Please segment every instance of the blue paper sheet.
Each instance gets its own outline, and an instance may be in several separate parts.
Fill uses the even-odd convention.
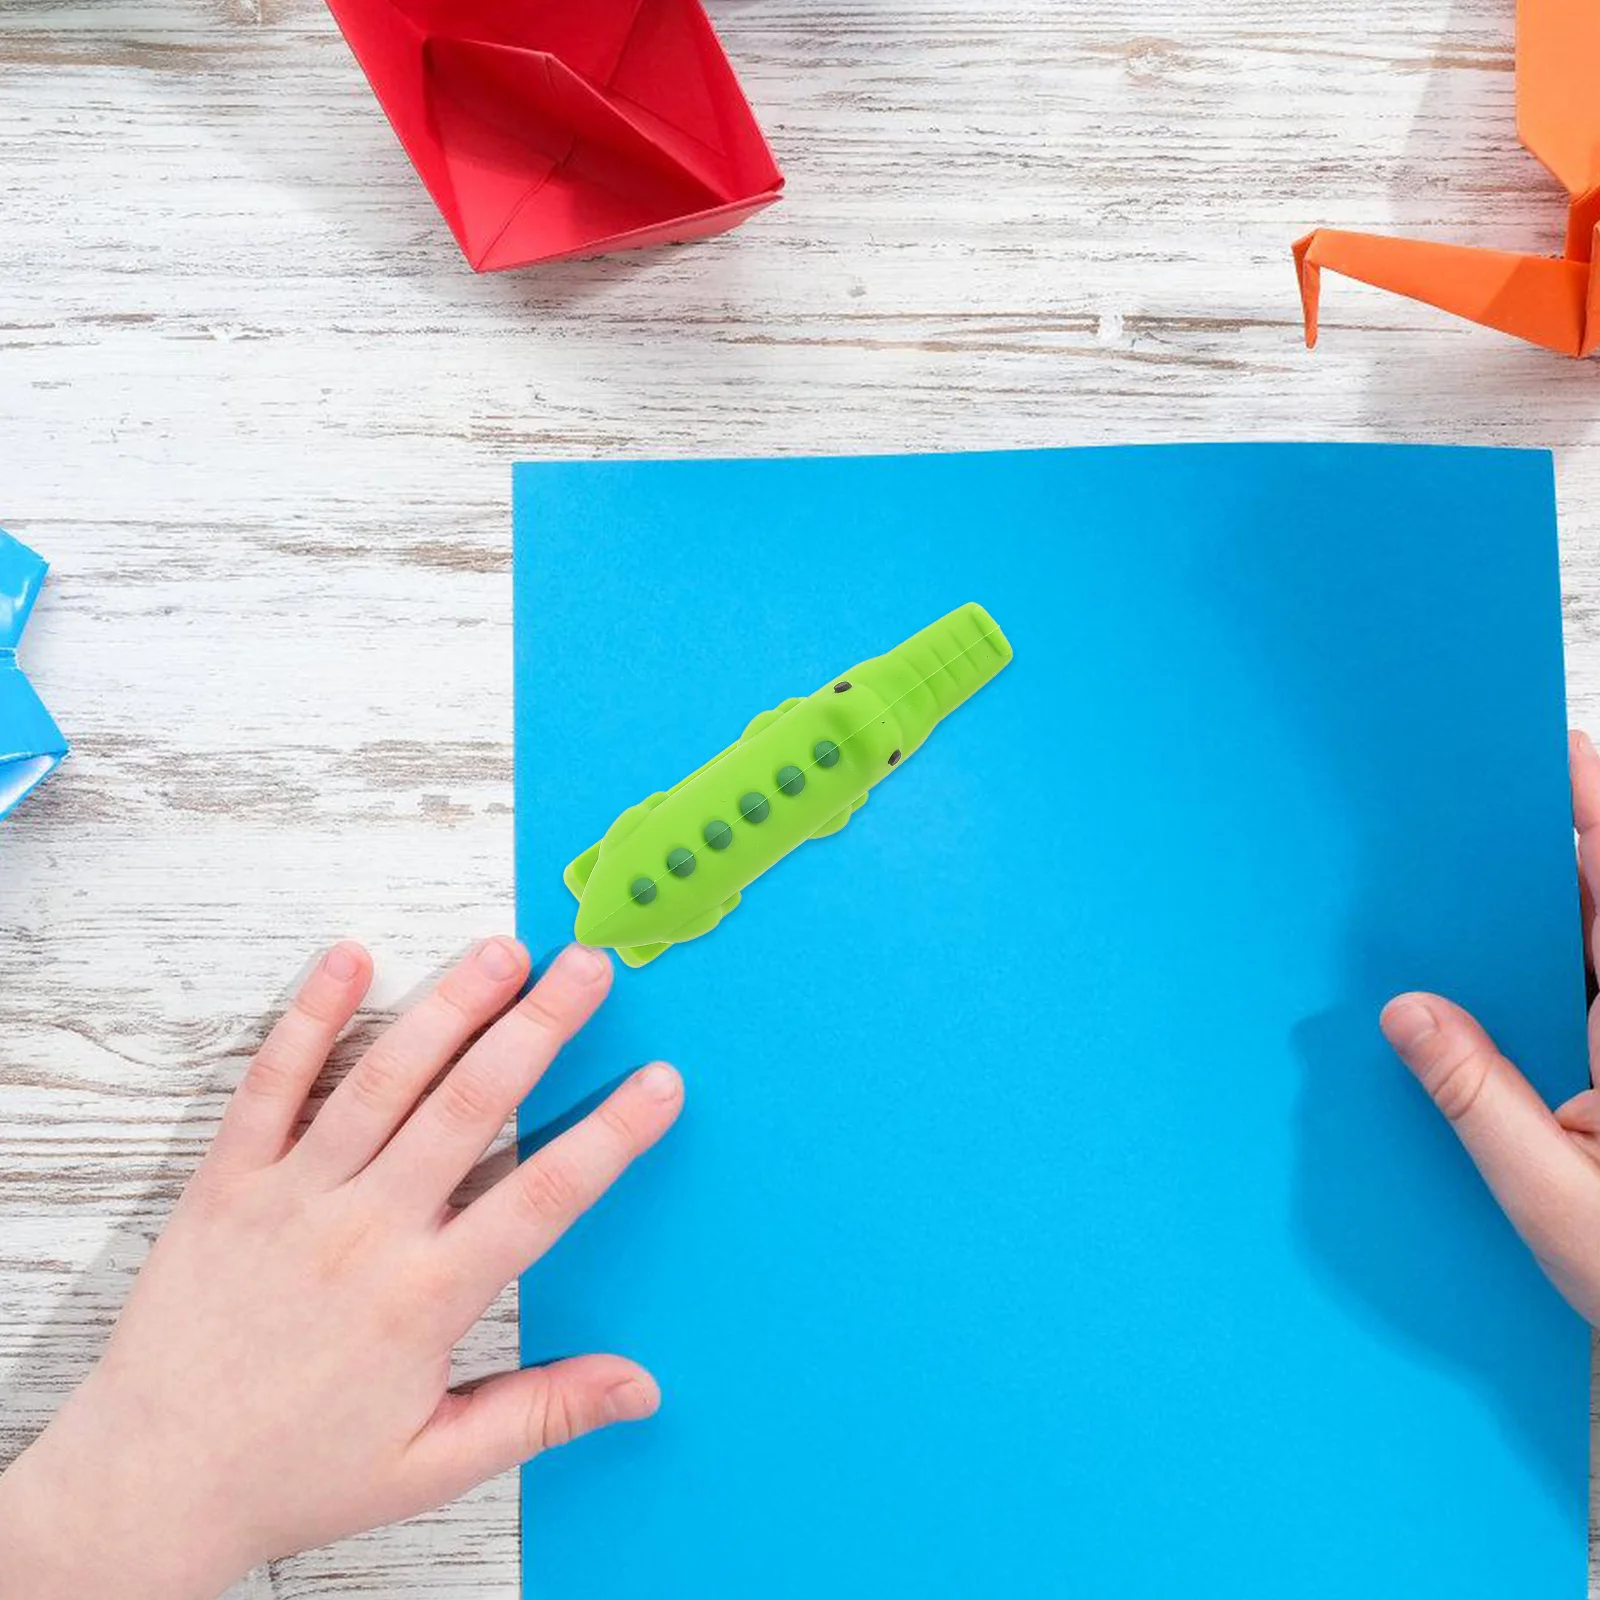
[[[527,1132],[650,1057],[675,1060],[689,1085],[682,1123],[523,1284],[524,1358],[616,1349],[649,1364],[664,1387],[661,1415],[537,1460],[524,1476],[525,1589],[536,1600],[883,1600],[1579,1598],[1585,1593],[1588,1335],[1538,1273],[1442,1121],[1378,1036],[1377,1010],[1398,989],[1435,987],[1472,1006],[1553,1100],[1585,1086],[1584,997],[1566,763],[1552,463],[1544,452],[1291,446],[1119,449],[887,459],[522,467],[517,478],[517,862],[522,936],[544,953],[569,937],[574,907],[560,870],[627,806],[690,773],[765,710],[971,599],[987,606],[1016,649],[1007,671],[943,724],[840,834],[805,846],[754,885],[720,929],[618,979],[613,999],[524,1110]]]
[[[48,569],[45,561],[15,538],[0,529],[0,818],[4,816],[55,769],[67,752],[67,742],[17,664],[16,651]]]

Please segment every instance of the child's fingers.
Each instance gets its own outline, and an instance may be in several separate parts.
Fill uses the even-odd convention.
[[[1555,1115],[1562,1128],[1577,1141],[1592,1161],[1600,1157],[1600,1091],[1590,1088],[1572,1097],[1556,1109]]]
[[[1546,1263],[1559,1268],[1600,1229],[1600,1188],[1594,1169],[1523,1075],[1500,1053],[1484,1029],[1464,1010],[1435,995],[1407,994],[1389,1002],[1381,1021],[1388,1039],[1453,1126],[1504,1210],[1525,1240]]]
[[[212,1151],[217,1160],[260,1166],[279,1159],[287,1145],[308,1094],[339,1035],[358,1010],[371,981],[372,965],[369,955],[359,944],[343,942],[330,949],[308,976],[255,1055],[226,1110]]]
[[[1569,736],[1569,755],[1574,823],[1578,838],[1579,873],[1585,936],[1592,935],[1596,907],[1600,902],[1600,756],[1587,734],[1574,730]],[[1592,966],[1596,955],[1591,947],[1590,956]]]
[[[659,1408],[659,1392],[653,1378],[636,1364],[615,1356],[592,1355],[494,1377],[468,1392],[448,1394],[433,1418],[411,1447],[411,1466],[421,1480],[419,1495],[434,1503],[455,1498],[473,1486],[536,1455],[611,1423],[645,1419]]]
[[[486,941],[450,970],[432,991],[384,1031],[327,1099],[302,1138],[292,1157],[320,1182],[336,1184],[362,1170],[383,1147],[413,1109],[419,1096],[474,1034],[491,1022],[513,999],[525,979],[529,965],[526,952],[513,939],[495,938]]]
[[[388,1194],[388,1204],[424,1214],[437,1212],[493,1142],[513,1112],[569,1040],[588,1021],[609,990],[611,966],[604,954],[575,944],[562,951],[531,991],[481,1036],[422,1103],[372,1164],[365,1181],[380,1185]]]
[[[682,1103],[682,1081],[672,1068],[657,1062],[634,1074],[589,1115],[551,1141],[462,1212],[443,1230],[440,1245],[451,1251],[477,1305],[462,1304],[462,1314],[475,1316],[509,1280],[535,1262],[616,1180],[637,1157],[656,1143],[676,1119]]]
[[[1584,877],[1592,891],[1600,898],[1600,754],[1586,733],[1575,730],[1569,735],[1569,755],[1574,821],[1580,844],[1580,853],[1586,855]]]

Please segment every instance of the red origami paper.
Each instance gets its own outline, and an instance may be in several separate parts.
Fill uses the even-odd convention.
[[[776,199],[784,182],[699,0],[328,0],[332,11],[417,170],[475,270],[488,271],[570,256],[704,238],[733,227]]]

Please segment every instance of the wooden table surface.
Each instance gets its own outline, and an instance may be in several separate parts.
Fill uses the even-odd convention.
[[[67,767],[0,829],[0,1462],[22,1446],[88,1366],[151,1238],[213,1128],[224,1096],[307,953],[343,933],[373,945],[388,1005],[478,934],[512,925],[509,464],[524,456],[858,451],[1232,438],[1390,439],[1554,446],[1559,456],[1573,716],[1600,723],[1600,373],[1342,280],[1327,280],[1322,348],[1304,351],[1288,243],[1315,222],[1516,248],[1560,250],[1562,198],[1514,139],[1511,0],[712,0],[713,14],[790,180],[784,203],[719,242],[478,279],[468,273],[318,0],[6,0],[0,11],[0,521],[55,563],[24,659],[77,749]],[[445,1512],[259,1573],[240,1594],[499,1597],[516,1594],[514,1483],[505,1479]],[[465,1351],[474,1373],[514,1360],[510,1296]]]

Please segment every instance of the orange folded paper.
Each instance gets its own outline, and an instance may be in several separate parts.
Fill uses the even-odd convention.
[[[1316,344],[1320,275],[1323,268],[1399,293],[1568,356],[1586,356],[1600,344],[1600,293],[1594,277],[1596,233],[1600,220],[1600,0],[1518,0],[1515,71],[1518,134],[1523,144],[1565,187],[1570,200],[1565,256],[1547,257],[1324,229],[1314,231],[1293,245],[1309,347]]]

